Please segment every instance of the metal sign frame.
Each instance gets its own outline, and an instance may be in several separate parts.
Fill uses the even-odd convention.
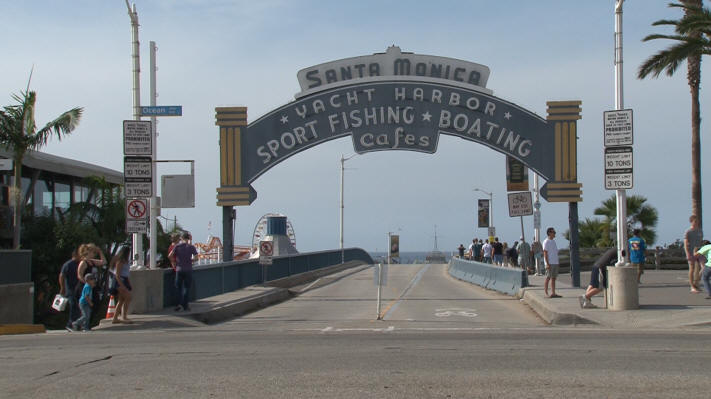
[[[605,175],[605,189],[609,190],[630,189],[634,188],[633,175],[633,148],[630,146],[623,146],[621,147],[608,147],[604,149],[605,167],[604,171]]]
[[[617,146],[622,146],[633,145],[633,109],[624,109],[622,110],[603,111],[604,140],[604,147]]]
[[[151,121],[123,120],[123,136],[124,156],[152,156],[153,150],[152,139],[153,141],[152,126]]]
[[[530,191],[510,193],[508,195],[509,216],[512,217],[528,216],[533,214],[533,209],[532,196]]]

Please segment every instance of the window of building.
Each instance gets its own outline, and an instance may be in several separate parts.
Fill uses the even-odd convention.
[[[63,183],[54,183],[54,207],[59,209],[63,211],[69,208],[71,203],[70,194],[70,185]]]

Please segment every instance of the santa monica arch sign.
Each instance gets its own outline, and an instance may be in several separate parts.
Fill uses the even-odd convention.
[[[436,153],[440,134],[450,135],[481,144],[520,161],[548,181],[542,192],[549,202],[581,202],[581,184],[577,182],[577,121],[580,117],[580,101],[548,102],[548,116],[544,119],[508,101],[496,97],[486,86],[490,71],[487,66],[455,59],[401,52],[399,48],[392,46],[384,53],[339,60],[306,68],[297,73],[302,90],[294,100],[247,124],[247,107],[216,107],[216,123],[220,129],[221,179],[217,194],[217,206],[250,205],[257,197],[250,184],[274,166],[298,153],[333,139],[350,136],[356,153],[391,150],[401,150]]]

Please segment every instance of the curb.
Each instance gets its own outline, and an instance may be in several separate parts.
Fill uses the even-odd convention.
[[[44,325],[40,324],[10,324],[8,325],[0,325],[0,335],[5,335],[28,334],[45,333],[46,329]]]
[[[232,303],[228,303],[211,309],[205,312],[191,314],[190,317],[205,324],[213,324],[238,317],[245,314],[291,298],[291,295],[287,289],[279,288],[274,288],[269,291],[237,300]]]
[[[598,325],[599,323],[576,314],[559,312],[549,305],[541,298],[537,295],[527,292],[527,288],[522,288],[518,295],[523,301],[525,303],[547,323],[553,325],[576,325],[581,324],[594,325]]]

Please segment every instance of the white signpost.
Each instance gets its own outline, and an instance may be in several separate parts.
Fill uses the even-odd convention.
[[[524,191],[526,192],[508,193],[509,215],[511,217],[515,217],[531,215],[533,214],[533,208],[531,192],[529,191]]]
[[[632,147],[609,147],[605,149],[605,188],[609,190],[633,189],[633,151]]]
[[[131,233],[140,233],[144,234],[147,233],[148,225],[148,201],[145,199],[132,199],[126,201],[126,232]]]
[[[152,196],[152,161],[150,157],[124,157],[124,185],[126,198],[140,198]]]
[[[152,156],[152,127],[150,121],[125,120],[123,123],[124,147],[124,156]]]
[[[627,146],[633,144],[633,109],[623,109],[625,110],[604,111],[603,115],[604,123],[604,146]]]

